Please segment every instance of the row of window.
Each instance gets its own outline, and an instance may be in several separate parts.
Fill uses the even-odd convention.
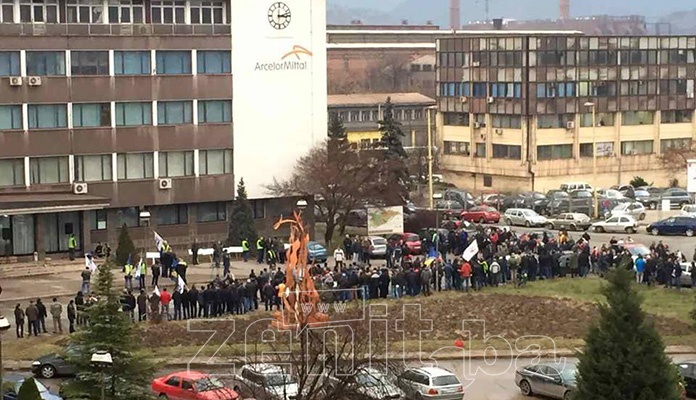
[[[476,82],[472,83],[468,82],[441,82],[439,88],[440,96],[445,97],[463,97],[484,98],[488,97],[509,98],[522,98],[522,83],[506,82],[498,83]]]
[[[157,121],[157,125],[177,125],[194,123],[193,112],[194,106],[192,101],[157,101],[156,120],[153,116],[153,107],[151,102],[101,103],[33,104],[27,105],[27,126],[23,128],[22,119],[23,106],[19,105],[0,105],[0,130],[75,128],[149,126],[153,120]],[[197,124],[211,124],[228,123],[232,121],[232,106],[230,100],[197,100]],[[72,120],[70,125],[68,119],[69,108],[72,113]],[[113,114],[114,119],[112,122],[112,107],[116,107]]]
[[[542,129],[549,129],[566,128],[568,122],[579,120],[580,127],[593,127],[593,115],[589,113],[581,114],[537,114],[537,128]],[[655,120],[655,111],[623,111],[622,116],[622,125],[626,126],[645,125],[652,125]],[[684,123],[689,123],[693,121],[694,110],[667,110],[661,112],[661,124]],[[522,122],[521,115],[499,114],[490,114],[492,127],[497,128],[520,129]],[[444,126],[470,126],[470,113],[444,112],[443,116]],[[597,113],[594,117],[597,126],[613,126],[615,122],[615,113]],[[485,121],[485,114],[473,114],[476,120]],[[485,123],[480,122],[482,127],[485,127]]]
[[[16,7],[13,0],[0,0],[0,23],[106,23],[117,24],[130,23],[181,24],[226,24],[226,3],[221,1],[161,0],[151,0],[148,14],[146,8],[143,0],[68,0],[63,4],[59,4],[59,0],[22,0]]]
[[[384,117],[378,108],[373,109],[365,109],[345,111],[330,111],[331,116],[335,115],[342,121],[345,123],[350,122],[378,122]],[[424,108],[400,108],[398,107],[393,109],[393,118],[400,121],[421,120],[424,118]]]
[[[155,178],[154,165],[155,153],[120,153],[116,155],[115,166],[112,154],[89,155],[74,155],[74,180],[80,182],[112,181],[115,173],[117,180],[128,180],[151,179]],[[47,184],[66,183],[70,182],[69,156],[55,156],[51,157],[29,157],[29,184]],[[195,152],[190,151],[158,152],[158,178],[170,178],[194,176],[196,172],[194,168]],[[232,150],[198,150],[198,176],[230,174],[233,167]],[[15,158],[13,159],[0,159],[0,186],[5,187],[26,185],[25,158]]]
[[[537,146],[537,160],[573,159],[573,144],[561,144],[559,145],[549,145]],[[651,139],[641,141],[621,141],[621,154],[626,156],[654,154],[654,143]],[[522,160],[521,146],[515,145],[492,144],[492,159],[511,159]],[[470,142],[444,141],[444,154],[470,156]],[[675,149],[689,149],[692,145],[692,138],[680,138],[678,139],[665,139],[660,141],[661,148],[663,153]],[[607,157],[614,156],[614,142],[597,142],[595,146],[597,157]],[[580,157],[593,157],[593,143],[581,143],[579,149]],[[475,157],[486,158],[486,143],[476,143]]]
[[[26,63],[24,67],[28,76],[65,76],[68,70],[71,76],[111,76],[109,51],[82,51],[70,50],[69,55],[69,70],[67,66],[65,51],[26,51]],[[148,50],[138,51],[125,51],[115,50],[113,54],[113,75],[185,75],[194,73],[193,63],[193,51],[156,50],[153,67],[152,52]],[[201,50],[196,52],[195,74],[231,74],[231,51]],[[20,51],[0,51],[0,76],[17,76],[22,75],[23,67],[21,63]]]

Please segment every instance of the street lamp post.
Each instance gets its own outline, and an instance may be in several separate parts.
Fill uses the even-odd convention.
[[[435,228],[435,235],[432,236],[438,235],[435,241],[435,245],[436,255],[439,255],[439,245],[440,237],[439,228],[440,230],[439,223],[440,223],[439,218],[439,210],[435,210],[436,221]],[[435,268],[435,273],[436,285],[435,290],[437,290],[440,286],[439,268]],[[437,194],[432,194],[431,198],[431,202],[442,199],[443,197],[442,193],[435,193]]]
[[[427,159],[428,163],[428,179],[429,197],[429,201],[430,209],[433,210],[433,198],[434,194],[433,185],[433,137],[432,122],[431,111],[436,109],[436,106],[426,107],[427,125],[427,135],[428,155]]]
[[[597,183],[597,165],[596,132],[596,104],[592,102],[586,102],[583,106],[590,108],[592,113],[592,137],[593,163],[593,167],[594,205],[594,218],[598,219],[599,217],[598,191],[599,187]]]
[[[113,365],[113,361],[110,353],[106,351],[98,351],[92,354],[91,361],[92,365],[101,370],[101,399],[104,400],[106,399],[105,394],[105,370]]]
[[[299,199],[296,203],[296,206],[299,210],[301,214],[307,207],[308,205],[308,203],[307,201],[303,199]]]
[[[0,397],[4,396],[3,395],[2,388],[3,380],[3,376],[2,371],[3,373],[2,352],[2,337],[3,333],[7,331],[11,326],[8,319],[0,314]]]

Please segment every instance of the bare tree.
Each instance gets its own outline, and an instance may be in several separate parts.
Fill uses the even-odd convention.
[[[661,165],[666,169],[673,171],[682,171],[686,169],[688,160],[696,158],[696,145],[690,143],[687,145],[676,147],[670,147],[662,150],[662,154],[658,156]]]

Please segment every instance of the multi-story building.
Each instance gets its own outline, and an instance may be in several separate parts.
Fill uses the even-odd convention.
[[[378,94],[329,95],[328,100],[329,113],[336,115],[342,120],[347,133],[347,140],[356,148],[365,149],[373,146],[380,141],[382,135],[379,129],[379,123],[383,118],[383,108],[388,97],[393,105],[393,116],[400,123],[405,136],[402,140],[404,147],[420,147],[427,146],[427,118],[426,109],[435,105],[435,100],[419,93],[385,93]]]
[[[2,230],[0,256],[19,256],[67,251],[69,234],[77,235],[79,249],[92,249],[97,242],[109,242],[115,248],[119,227],[127,224],[137,246],[151,245],[154,228],[174,246],[188,245],[193,237],[203,244],[226,237],[230,200],[234,197],[231,51],[229,1],[155,0],[1,1],[0,6],[0,185],[0,226]],[[289,215],[294,206],[294,199],[254,199],[253,209],[262,233],[281,215]],[[149,228],[139,217],[142,210],[150,211]]]
[[[675,175],[683,184],[686,171],[667,170],[658,159],[671,148],[690,147],[696,133],[694,86],[696,75],[696,37],[634,36],[623,37],[571,35],[530,34],[505,37],[490,36],[446,38],[438,40],[438,125],[443,153],[440,160],[447,177],[456,184],[473,189],[494,188],[498,190],[548,190],[568,181],[584,181],[600,187],[626,183],[636,175],[658,185],[666,185]]]

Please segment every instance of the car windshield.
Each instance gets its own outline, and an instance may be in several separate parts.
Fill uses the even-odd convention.
[[[386,245],[387,243],[386,239],[382,238],[373,238],[372,241],[374,245]]]
[[[207,377],[195,381],[195,386],[198,392],[212,391],[224,388],[224,385],[217,378],[211,377]]]
[[[433,386],[437,387],[442,386],[456,385],[460,383],[457,377],[453,375],[444,375],[446,376],[441,376],[433,378]]]
[[[355,380],[358,385],[363,386],[370,387],[374,387],[379,386],[383,384],[378,378],[368,373],[360,373],[355,376]]]
[[[495,208],[491,207],[482,207],[481,210],[487,212],[496,212],[497,210]]]
[[[649,197],[650,195],[650,193],[644,190],[637,190],[633,192],[636,197]]]
[[[538,215],[535,211],[531,210],[524,210],[522,213],[526,216],[531,217],[538,216]]]
[[[285,374],[272,374],[270,375],[266,375],[266,382],[267,386],[283,386],[292,384],[296,383],[295,379],[291,375]]]
[[[577,371],[575,367],[573,366],[567,366],[561,370],[561,375],[564,381],[576,381],[576,377]]]
[[[406,235],[406,241],[409,242],[415,242],[420,240],[419,236],[414,234],[408,234],[410,235]]]
[[[630,254],[634,256],[642,255],[644,256],[650,254],[650,252],[649,248],[643,245],[632,245],[634,246],[630,246],[627,248]]]

